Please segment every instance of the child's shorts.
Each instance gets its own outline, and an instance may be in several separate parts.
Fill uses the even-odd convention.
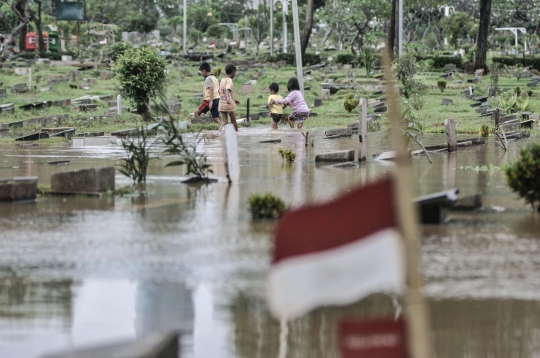
[[[271,117],[272,119],[275,123],[279,123],[283,116],[283,114],[281,114],[271,113]]]
[[[308,112],[294,112],[290,115],[296,120],[298,120],[298,123],[303,124],[307,118],[308,118],[310,113]]]
[[[204,100],[200,106],[198,108],[201,112],[201,113],[205,114],[209,111],[211,112],[212,116],[212,118],[218,118],[220,117],[218,108],[219,106],[219,98],[213,100],[213,105],[211,110],[209,107],[209,102],[208,100]]]

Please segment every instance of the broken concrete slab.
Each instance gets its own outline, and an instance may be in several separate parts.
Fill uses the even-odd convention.
[[[461,211],[474,210],[481,208],[483,206],[482,199],[482,194],[478,193],[477,194],[469,195],[470,196],[459,197],[454,205],[449,209],[452,210],[457,210]]]
[[[280,139],[270,139],[272,140],[267,140],[261,141],[258,143],[281,143],[282,140]]]
[[[348,137],[352,136],[352,128],[339,128],[337,129],[332,129],[325,131],[325,135],[328,137],[332,137],[336,136],[343,137]]]
[[[116,145],[117,141],[117,137],[115,136],[106,136],[104,137],[76,137],[72,138],[72,146],[74,147],[93,146],[112,145]]]
[[[102,168],[93,168],[67,172],[56,173],[51,176],[51,192],[55,193],[74,194],[92,194],[115,189],[115,167],[104,167]]]
[[[316,155],[315,157],[315,161],[318,162],[339,162],[354,161],[355,151],[356,150],[352,149],[350,150],[338,151],[321,154]]]
[[[359,167],[358,163],[354,162],[350,161],[352,162],[347,162],[335,164],[330,166],[331,167],[333,168],[348,169],[358,168]]]
[[[38,132],[40,133],[35,133],[16,138],[15,140],[18,141],[35,141],[41,139],[45,139],[49,138],[49,134],[46,132]]]
[[[179,340],[179,332],[171,332],[169,333],[153,333],[135,341],[84,349],[77,351],[44,356],[43,358],[134,358],[178,358],[180,353]]]
[[[0,179],[0,201],[6,201],[15,202],[35,200],[36,198],[38,177],[13,177],[15,178],[4,179]]]
[[[439,192],[416,198],[414,201],[418,206],[420,210],[420,214],[421,222],[425,224],[439,224],[445,222],[447,219],[448,208],[455,204],[459,190],[455,189],[451,189],[445,191]]]

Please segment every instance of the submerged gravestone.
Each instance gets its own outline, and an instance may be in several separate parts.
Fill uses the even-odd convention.
[[[8,201],[13,202],[35,200],[36,198],[38,177],[14,177],[14,178],[4,179],[0,179],[0,201]]]
[[[105,167],[101,168],[94,168],[60,173],[56,173],[51,176],[51,191],[54,193],[75,194],[79,193],[86,194],[98,193],[116,189],[115,188],[115,167]]]
[[[315,161],[318,162],[339,162],[352,161],[354,160],[355,150],[353,149],[351,150],[339,151],[326,153],[322,154],[319,154],[315,156]]]

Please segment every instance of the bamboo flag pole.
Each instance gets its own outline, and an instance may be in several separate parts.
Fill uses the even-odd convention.
[[[390,57],[386,52],[383,57],[384,73],[388,102],[388,115],[392,125],[391,135],[392,145],[396,153],[396,159],[397,169],[394,175],[394,185],[398,222],[405,242],[407,261],[407,275],[408,287],[405,306],[409,355],[413,358],[432,358],[432,352],[430,334],[430,326],[427,307],[423,295],[422,265],[419,253],[420,244],[418,240],[417,211],[413,204],[412,165],[403,131],[400,129],[401,117],[399,102],[393,80]]]

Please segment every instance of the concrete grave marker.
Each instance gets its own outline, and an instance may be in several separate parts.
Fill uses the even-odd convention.
[[[77,194],[75,193],[90,194],[97,193],[115,189],[115,167],[104,167],[102,168],[94,168],[60,173],[56,173],[51,176],[51,191],[54,193]]]
[[[7,201],[12,202],[36,200],[38,177],[13,177],[15,178],[4,179],[0,179],[0,201]]]

